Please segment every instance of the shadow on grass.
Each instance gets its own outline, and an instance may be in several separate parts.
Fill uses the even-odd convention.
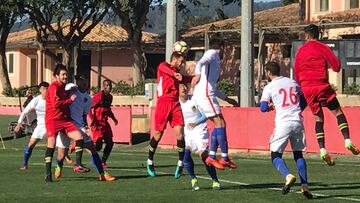
[[[132,133],[131,142],[134,145],[149,141],[150,139],[150,134],[148,133]]]

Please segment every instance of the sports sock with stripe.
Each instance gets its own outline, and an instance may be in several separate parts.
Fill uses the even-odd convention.
[[[82,162],[83,148],[84,143],[83,140],[76,140],[75,143],[76,143],[75,145],[76,161],[76,165],[78,166],[82,166]]]
[[[283,159],[282,158],[282,154],[277,152],[271,152],[271,156],[273,165],[276,169],[277,170],[278,170],[283,177],[285,177],[290,174],[290,173]]]
[[[216,159],[216,154],[217,150],[219,143],[218,145],[217,134],[217,128],[214,128],[212,134],[211,133],[210,148],[209,157],[215,159]]]
[[[191,156],[191,151],[189,149],[185,149],[183,164],[186,169],[188,172],[191,179],[197,178],[196,177],[194,170],[194,164],[193,160]]]
[[[315,124],[315,129],[317,141],[320,148],[325,148],[325,143],[324,132],[324,128],[323,130],[324,123],[322,122],[317,121]]]
[[[349,130],[347,120],[344,114],[341,114],[336,117],[337,119],[337,121],[339,129],[343,135],[344,139],[349,139]]]
[[[152,137],[149,144],[148,158],[149,160],[153,160],[154,155],[156,151],[158,144],[159,141],[156,141],[154,137]]]
[[[201,158],[208,173],[212,179],[214,181],[219,182],[217,177],[216,168],[215,170],[214,166],[210,165],[207,165],[205,161],[206,159],[209,155],[208,151],[204,151],[201,155]]]
[[[296,163],[297,170],[301,181],[301,184],[307,184],[307,167],[305,159],[304,159],[301,151],[295,151],[293,152],[294,156],[294,159]]]
[[[46,171],[46,175],[51,175],[51,171],[52,159],[54,152],[54,148],[50,148],[48,147],[45,152],[45,161]]]
[[[226,133],[226,129],[224,128],[217,128],[217,140],[220,146],[221,151],[221,155],[224,160],[226,161],[230,160],[228,158],[228,146]]]
[[[32,153],[33,148],[31,148],[27,146],[24,148],[24,154],[23,165],[27,166],[28,165],[28,161]]]

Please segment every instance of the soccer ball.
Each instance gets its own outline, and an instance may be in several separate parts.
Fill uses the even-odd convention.
[[[184,55],[186,54],[188,50],[187,43],[184,41],[178,41],[174,43],[173,48],[173,52],[177,52]]]

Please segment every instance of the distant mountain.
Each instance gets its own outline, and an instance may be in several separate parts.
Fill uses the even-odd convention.
[[[186,14],[179,12],[178,17],[178,21],[180,28],[184,24],[184,20],[188,20],[189,18],[196,19],[205,19],[205,22],[214,21],[218,20],[219,14],[221,18],[225,16],[230,18],[241,15],[241,8],[238,3],[234,3],[224,6],[222,5],[220,1],[210,0],[201,0],[203,5],[204,6],[198,7],[195,6],[187,0],[182,0],[189,12]],[[148,16],[148,20],[144,29],[145,31],[150,32],[161,34],[165,33],[166,29],[166,4],[161,6],[157,6],[149,11]],[[254,4],[254,8],[255,12],[282,6],[281,1],[272,1],[270,2],[259,2]],[[16,23],[12,28],[12,32],[30,28],[31,26],[28,19],[26,19],[21,22]],[[109,14],[104,18],[103,22],[109,24],[120,25],[120,19],[113,17],[113,14]]]

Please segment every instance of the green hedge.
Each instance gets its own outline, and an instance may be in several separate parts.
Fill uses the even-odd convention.
[[[39,91],[37,87],[31,86],[32,87],[26,86],[20,86],[19,88],[15,88],[11,89],[7,88],[3,89],[2,95],[3,94],[5,96],[10,97],[11,90],[13,92],[13,96],[16,97],[20,96],[23,97],[26,95],[27,90],[31,89],[30,90],[32,91],[33,95],[35,95],[39,94]]]

